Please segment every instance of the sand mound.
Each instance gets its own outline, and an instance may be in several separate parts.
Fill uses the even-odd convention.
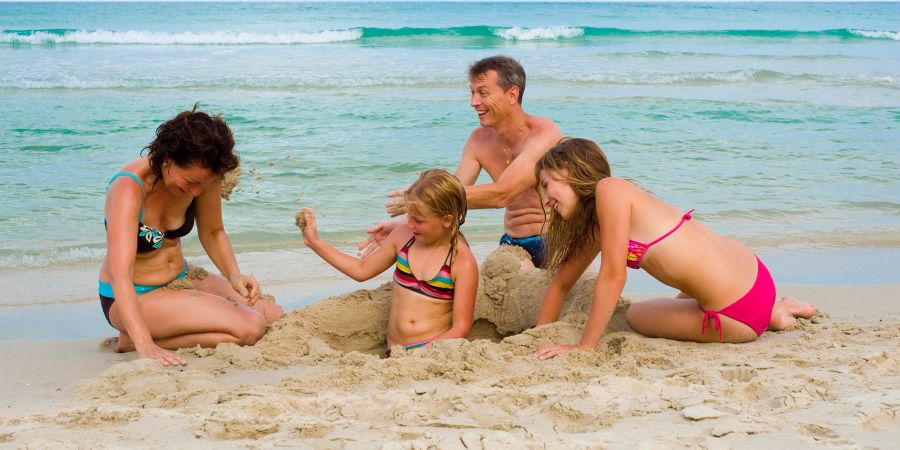
[[[485,359],[471,360],[473,347],[480,354],[490,354],[495,361],[504,354],[529,355],[540,345],[563,341],[577,341],[590,304],[594,275],[582,277],[573,289],[562,312],[560,323],[542,327],[502,340],[503,336],[519,333],[534,326],[541,299],[549,279],[544,271],[537,269],[520,269],[521,261],[528,256],[519,248],[503,246],[489,256],[482,269],[475,311],[476,322],[470,341],[460,340],[438,343],[422,355],[440,364],[447,360],[465,359],[474,364],[489,364]],[[235,346],[220,346],[216,349],[194,349],[181,351],[203,357],[215,357],[233,366],[245,368],[285,367],[312,361],[335,360],[350,352],[360,353],[349,357],[358,358],[371,357],[373,363],[378,364],[378,356],[384,355],[392,285],[386,283],[376,289],[356,291],[348,294],[331,297],[287,314],[273,325],[265,337],[255,346],[242,349],[240,358],[234,358]],[[606,333],[626,330],[624,314],[629,302],[621,299]],[[397,349],[395,355],[403,355],[403,349]]]

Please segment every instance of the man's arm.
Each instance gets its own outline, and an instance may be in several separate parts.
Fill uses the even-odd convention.
[[[466,186],[467,204],[469,209],[504,208],[524,191],[535,186],[534,168],[537,162],[561,137],[558,127],[554,124],[541,132],[529,138],[526,142],[522,151],[503,172],[499,178],[493,183]]]
[[[455,175],[461,182],[465,186],[469,186],[474,185],[481,171],[482,167],[476,156],[478,144],[477,142],[478,138],[478,129],[472,133],[464,146],[460,161],[456,170]]]

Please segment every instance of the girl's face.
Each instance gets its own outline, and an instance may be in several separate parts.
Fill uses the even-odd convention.
[[[427,206],[421,205],[414,209],[409,210],[407,216],[408,216],[407,225],[412,231],[416,238],[424,243],[430,243],[449,236],[452,225],[452,215],[446,215],[442,217],[436,216]]]
[[[195,165],[185,167],[169,162],[164,167],[163,173],[166,186],[173,192],[179,194],[190,193],[193,197],[197,197],[202,193],[206,186],[213,182],[216,178],[209,169]]]
[[[540,173],[540,182],[543,192],[543,199],[544,205],[548,208],[554,209],[564,219],[570,219],[574,217],[579,205],[578,198],[571,186],[566,182],[567,175],[564,171],[542,170]]]

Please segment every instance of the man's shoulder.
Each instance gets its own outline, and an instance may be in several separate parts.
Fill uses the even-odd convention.
[[[490,127],[479,126],[472,131],[467,142],[466,147],[471,150],[478,151],[488,150],[496,146],[497,142],[496,131]]]
[[[554,121],[548,118],[534,115],[527,115],[527,119],[534,135],[560,135],[560,128]]]

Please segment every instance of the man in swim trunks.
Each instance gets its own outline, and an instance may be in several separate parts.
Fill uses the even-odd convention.
[[[505,56],[493,56],[477,61],[469,67],[471,97],[470,104],[477,114],[480,125],[470,135],[465,145],[455,174],[466,187],[468,209],[505,208],[504,233],[499,244],[520,246],[530,253],[534,266],[541,267],[543,260],[543,242],[541,235],[544,217],[539,198],[535,190],[534,168],[536,163],[562,136],[558,126],[549,119],[528,114],[521,108],[526,82],[524,69],[515,59]],[[359,248],[367,254],[379,246],[381,241],[400,223],[385,221],[366,231],[371,235]],[[393,217],[406,212],[402,200],[387,203],[389,214]],[[492,183],[474,185],[483,168],[491,176]],[[389,197],[403,196],[401,190],[388,193]]]

